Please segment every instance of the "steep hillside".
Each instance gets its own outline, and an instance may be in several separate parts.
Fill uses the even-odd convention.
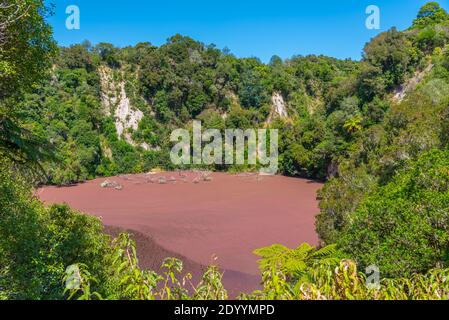
[[[51,140],[61,161],[47,164],[50,181],[57,184],[65,184],[92,178],[98,176],[147,171],[155,167],[174,168],[169,160],[169,135],[174,128],[188,127],[192,119],[202,119],[204,128],[262,128],[268,125],[296,124],[315,113],[324,114],[327,91],[334,90],[357,69],[358,62],[342,61],[325,57],[295,57],[284,62],[275,56],[267,66],[254,58],[242,59],[182,36],[177,35],[168,40],[167,44],[158,48],[146,43],[121,49],[103,43],[92,48],[88,42],[68,48],[61,48],[61,54],[46,85],[28,97],[26,104],[39,106],[41,112],[35,113],[30,109],[28,125],[39,135]],[[216,170],[253,170],[251,166],[233,167],[207,167]],[[283,167],[283,172],[292,175],[305,173]],[[311,176],[316,174],[306,169],[305,174]]]
[[[364,267],[375,264],[389,277],[426,271],[431,268],[449,264],[447,252],[448,244],[448,175],[447,166],[449,141],[448,137],[449,119],[449,56],[447,52],[449,29],[448,14],[433,1],[422,8],[412,27],[400,35],[394,33],[394,38],[404,37],[402,42],[410,46],[407,50],[423,57],[415,62],[417,66],[402,76],[399,91],[392,90],[393,102],[380,121],[358,131],[356,138],[343,156],[339,157],[338,175],[326,183],[320,194],[321,202],[321,213],[317,220],[317,229],[324,243],[337,243],[348,252]],[[382,61],[376,58],[383,51],[373,45],[382,38],[376,38],[368,46],[376,56],[367,55],[365,59],[373,61]],[[393,62],[400,54],[390,49],[391,55],[382,60]],[[387,73],[397,69],[389,65]],[[398,50],[404,50],[402,45]]]
[[[105,66],[102,66],[97,69],[100,76],[102,105],[102,107],[107,117],[113,115],[115,122],[116,133],[118,138],[123,139],[129,144],[135,148],[138,144],[133,140],[132,135],[138,129],[140,121],[142,120],[144,115],[142,111],[132,106],[125,90],[125,84],[124,80],[115,80],[111,69]],[[143,142],[139,145],[145,150],[149,150],[150,147],[147,143]]]
[[[264,64],[255,58],[237,58],[230,53],[179,35],[174,36],[159,48],[147,42],[120,49],[104,42],[92,47],[88,42],[62,49],[51,79],[46,86],[37,90],[27,103],[39,105],[46,116],[29,114],[29,124],[37,133],[52,140],[64,162],[64,168],[49,163],[50,182],[68,183],[104,175],[146,171],[156,167],[173,168],[168,156],[171,146],[169,135],[174,128],[189,127],[193,119],[202,119],[204,128],[260,128],[268,126],[280,129],[280,173],[322,179],[339,176],[338,165],[345,162],[364,135],[384,125],[392,115],[391,105],[399,104],[416,91],[438,93],[432,99],[444,100],[447,52],[445,48],[449,35],[447,15],[438,8],[431,7],[424,13],[420,13],[411,28],[400,33],[394,28],[377,36],[365,46],[362,61],[339,60],[320,56],[294,57],[284,61],[274,55],[269,64]],[[208,166],[214,170],[251,170],[256,168],[246,165],[238,167]]]

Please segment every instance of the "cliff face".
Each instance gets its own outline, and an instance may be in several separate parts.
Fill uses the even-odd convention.
[[[421,71],[417,71],[413,77],[411,78],[405,83],[395,90],[393,97],[393,101],[397,103],[401,103],[407,96],[409,94],[414,91],[417,87],[432,70],[434,68],[434,64],[430,63],[425,69]]]
[[[272,96],[271,103],[272,101],[272,106],[270,115],[267,121],[267,124],[270,124],[273,120],[274,118],[278,117],[282,119],[284,119],[288,117],[287,108],[286,104],[282,95],[278,92],[274,92]]]
[[[125,80],[118,81],[114,79],[113,72],[109,67],[101,67],[99,70],[101,85],[101,96],[102,104],[105,114],[109,116],[113,113],[115,120],[115,125],[117,134],[119,139],[123,139],[128,143],[134,146],[138,145],[132,138],[132,132],[137,130],[140,122],[144,115],[142,111],[132,106],[125,90]],[[140,146],[146,150],[150,148],[148,144],[142,143]]]

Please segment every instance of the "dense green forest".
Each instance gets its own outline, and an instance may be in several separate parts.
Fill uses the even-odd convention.
[[[121,49],[102,43],[92,47],[88,42],[61,49],[51,77],[23,101],[27,124],[33,128],[34,134],[52,143],[59,161],[50,163],[46,166],[50,181],[56,184],[67,184],[103,175],[108,176],[123,173],[147,171],[155,167],[173,169],[169,156],[171,145],[169,137],[173,129],[186,126],[193,119],[202,120],[203,128],[262,128],[266,126],[272,109],[272,93],[279,93],[288,107],[289,116],[280,121],[272,116],[271,127],[285,129],[286,135],[281,137],[282,172],[286,174],[325,178],[334,150],[328,148],[344,149],[351,139],[352,129],[339,128],[327,141],[320,141],[322,134],[329,129],[323,126],[324,119],[335,116],[326,108],[326,93],[335,90],[359,68],[357,63],[352,61],[341,61],[325,57],[297,57],[285,62],[275,56],[267,66],[255,58],[242,59],[177,34],[159,48],[147,43]],[[129,127],[119,133],[115,124],[127,121],[126,117],[136,117],[132,111],[121,116],[117,112],[126,101],[125,94],[131,106],[142,113],[136,128]],[[339,120],[345,122],[357,117],[351,109]],[[216,166],[213,170],[252,170],[248,167],[234,168]],[[355,96],[348,103],[358,108]],[[105,87],[102,81],[114,84]],[[341,124],[331,123],[328,125],[337,127]],[[317,157],[316,147],[322,149]]]
[[[57,184],[67,184],[99,176],[108,176],[123,173],[147,171],[155,167],[173,169],[168,155],[171,148],[169,137],[172,129],[187,126],[194,119],[202,120],[204,128],[261,128],[266,126],[281,129],[280,164],[282,174],[320,179],[326,179],[339,174],[339,166],[349,158],[357,157],[354,150],[378,128],[385,127],[401,104],[403,97],[417,94],[424,107],[441,103],[445,97],[448,59],[445,47],[448,37],[445,11],[429,7],[420,13],[410,29],[400,32],[393,28],[379,35],[366,45],[362,61],[340,60],[322,56],[296,56],[284,61],[275,55],[267,65],[256,58],[237,58],[230,53],[180,35],[172,36],[164,45],[157,47],[147,43],[140,43],[133,47],[117,48],[105,42],[94,46],[88,42],[61,49],[53,61],[53,68],[43,84],[38,86],[21,101],[23,120],[35,135],[52,144],[58,160],[50,162],[46,167],[50,182]],[[287,113],[279,116],[273,107],[273,96],[279,96]],[[418,91],[406,84],[414,77],[420,78]],[[216,166],[215,170],[251,170],[251,168],[233,168]],[[425,10],[439,11],[429,16]],[[402,84],[404,93],[396,93]],[[124,128],[117,130],[117,123]],[[390,170],[396,170],[394,162]],[[426,102],[430,94],[432,101]]]
[[[107,43],[93,45],[88,42],[58,49],[46,20],[47,13],[42,0],[11,0],[12,7],[0,10],[0,299],[57,299],[68,298],[93,299],[227,299],[217,266],[211,266],[205,273],[200,284],[188,291],[180,278],[182,262],[168,258],[164,264],[165,275],[139,269],[133,243],[125,234],[114,240],[101,233],[102,225],[97,219],[80,214],[65,206],[44,207],[33,195],[33,188],[40,183],[63,185],[103,176],[150,171],[155,168],[174,169],[169,157],[171,131],[199,118],[205,128],[280,128],[280,174],[327,181],[319,196],[321,212],[315,224],[323,245],[319,250],[303,245],[293,250],[280,246],[260,249],[263,290],[241,297],[250,299],[448,299],[449,229],[449,14],[434,1],[422,7],[410,28],[399,32],[395,27],[366,43],[361,61],[342,60],[321,56],[297,56],[284,60],[276,56],[266,65],[256,58],[237,58],[229,52],[177,34],[159,48],[147,42],[131,47],[117,48]],[[381,268],[384,279],[379,288],[369,289],[362,285],[364,268],[373,264]],[[71,276],[81,280],[81,286],[64,291],[63,278],[67,266],[74,265]],[[255,170],[250,166],[217,166],[211,170]],[[19,14],[26,11],[26,20]]]

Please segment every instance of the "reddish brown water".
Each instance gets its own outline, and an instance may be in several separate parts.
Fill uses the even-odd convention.
[[[278,243],[291,247],[295,247],[304,242],[316,245],[319,241],[315,231],[315,215],[319,212],[316,193],[322,184],[306,180],[278,176],[270,177],[250,175],[234,175],[218,173],[212,173],[212,181],[193,182],[199,174],[193,173],[166,173],[153,176],[137,175],[107,178],[122,185],[123,189],[102,188],[100,184],[107,179],[99,179],[69,187],[46,187],[38,190],[38,196],[47,203],[66,203],[76,209],[101,218],[105,225],[134,231],[142,267],[154,267],[161,262],[164,254],[183,258],[187,261],[186,268],[195,273],[199,272],[202,266],[210,264],[212,257],[217,255],[219,264],[224,271],[224,283],[233,296],[241,291],[247,292],[258,288],[260,278],[256,256],[252,253],[254,249]],[[168,179],[173,178],[177,181],[162,184],[153,181],[162,175]],[[107,228],[112,233],[116,233],[116,229]]]

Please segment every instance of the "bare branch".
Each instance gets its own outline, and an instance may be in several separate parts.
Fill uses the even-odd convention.
[[[8,18],[4,22],[0,23],[0,27],[6,27],[16,22],[26,15],[28,12],[30,8],[30,6],[27,6],[24,11],[20,15],[19,13],[21,8],[17,5],[15,12],[11,13]]]
[[[20,20],[28,13],[31,8],[30,4],[24,8],[23,6],[16,4],[8,4],[4,1],[0,1],[0,15],[2,21],[4,17],[4,21],[0,22],[0,46],[3,46],[6,42],[7,38],[6,33],[6,29],[13,24]],[[13,12],[6,13],[1,11],[11,11],[14,7]]]

